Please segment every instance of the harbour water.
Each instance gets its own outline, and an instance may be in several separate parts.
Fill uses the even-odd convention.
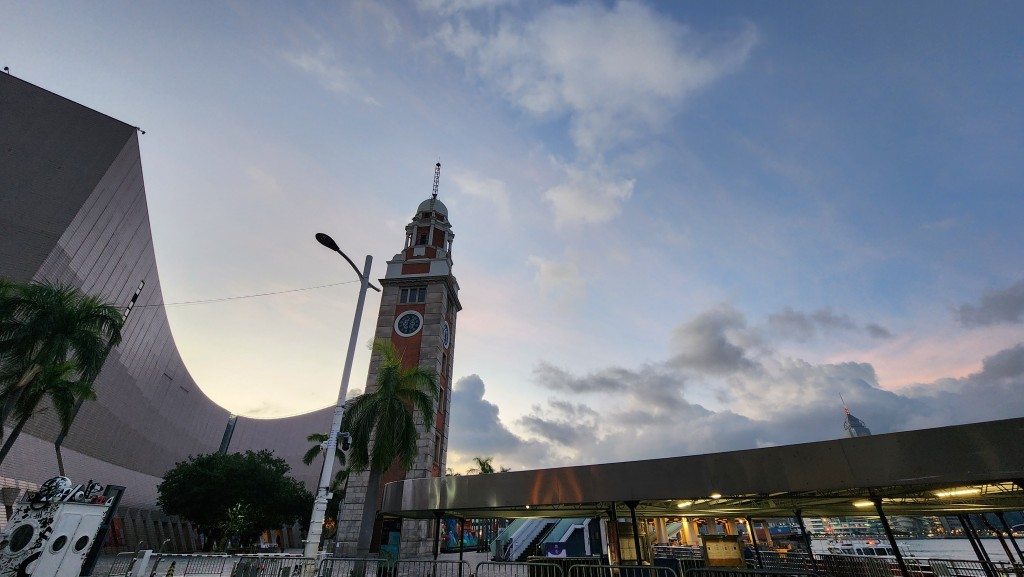
[[[969,541],[965,538],[946,538],[944,539],[897,539],[901,552],[919,558],[975,560],[977,557]],[[982,543],[990,558],[996,562],[1009,560],[999,540],[994,539],[981,539]],[[827,553],[828,541],[816,539],[811,542],[814,553]],[[858,543],[864,543],[864,538],[856,539],[850,538],[847,542]],[[1018,537],[1017,542],[1020,547],[1024,548],[1024,540]],[[1007,545],[1013,553],[1013,545],[1007,541]],[[880,541],[883,545],[888,543],[883,537]]]

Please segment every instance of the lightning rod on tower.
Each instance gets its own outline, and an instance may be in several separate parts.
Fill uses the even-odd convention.
[[[438,194],[439,182],[439,176],[441,167],[441,163],[437,162],[435,166],[435,171],[433,185],[432,196],[433,200],[436,200]]]

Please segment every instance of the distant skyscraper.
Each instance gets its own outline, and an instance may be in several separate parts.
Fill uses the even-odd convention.
[[[858,437],[871,435],[870,429],[866,426],[864,422],[851,414],[848,408],[844,406],[845,417],[844,428],[848,437]]]

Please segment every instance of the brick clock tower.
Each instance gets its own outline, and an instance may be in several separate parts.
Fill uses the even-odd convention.
[[[458,296],[459,285],[452,273],[451,249],[454,236],[446,207],[437,197],[440,163],[435,166],[433,194],[419,205],[410,223],[406,226],[404,248],[388,262],[385,278],[381,279],[382,295],[374,338],[390,339],[402,355],[405,367],[418,366],[435,372],[438,377],[439,391],[432,422],[427,426],[420,422],[421,416],[417,413],[416,418],[419,428],[418,454],[412,468],[406,471],[394,466],[383,475],[384,482],[444,475],[448,435],[451,392],[451,369],[454,355],[457,313],[462,309]],[[406,559],[432,555],[434,540],[434,523],[428,520],[383,519],[374,532],[374,547],[378,544],[383,552]],[[339,524],[339,555],[355,555],[369,474],[365,472],[350,475]],[[376,376],[379,359],[375,354],[371,359],[365,390],[371,393],[376,387]]]

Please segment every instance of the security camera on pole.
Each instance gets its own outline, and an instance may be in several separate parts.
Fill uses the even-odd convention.
[[[323,233],[316,233],[316,239],[322,245],[340,254],[353,268],[361,281],[359,294],[338,398],[331,427],[325,447],[324,461],[304,549],[304,557],[315,558],[318,552],[323,530],[323,523],[330,498],[330,485],[341,423],[344,413],[344,407],[364,302],[368,287],[380,292],[379,288],[370,283],[369,278],[372,262],[372,255],[366,255],[363,272],[359,270],[349,257],[343,253],[331,237]]]

